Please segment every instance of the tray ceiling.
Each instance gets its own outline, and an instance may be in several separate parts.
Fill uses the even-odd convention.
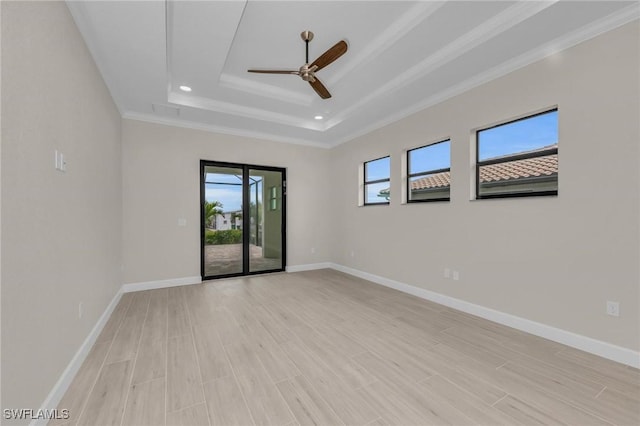
[[[337,145],[538,60],[638,18],[640,9],[637,1],[564,1],[145,1],[71,1],[67,3],[123,117],[280,141],[329,147]],[[298,69],[304,62],[304,43],[298,34],[307,28],[316,34],[310,45],[310,61],[340,40],[347,40],[349,52],[316,74],[334,96],[324,101],[299,76],[246,73],[247,68]],[[193,88],[189,93],[179,90],[182,85]]]

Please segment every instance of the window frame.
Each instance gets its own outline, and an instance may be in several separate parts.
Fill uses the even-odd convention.
[[[509,162],[558,154],[558,148],[553,148],[542,151],[501,156],[501,158],[497,158],[480,161],[479,156],[480,151],[479,146],[480,142],[479,133],[484,131],[525,120],[553,112],[558,112],[558,107],[554,107],[540,112],[528,115],[512,120],[507,121],[487,127],[482,128],[475,130],[475,200],[487,199],[510,198],[532,197],[545,196],[558,196],[558,189],[532,192],[519,192],[499,194],[492,194],[480,195],[480,167],[485,166]]]
[[[417,150],[434,146],[441,143],[449,142],[450,145],[449,150],[451,150],[451,137],[443,140],[407,150],[406,155],[407,166],[406,171],[407,171],[406,184],[406,203],[440,202],[445,201],[450,201],[451,197],[444,197],[428,199],[421,199],[411,200],[411,178],[441,173],[446,171],[451,172],[451,155],[449,151],[449,167],[447,168],[436,169],[414,173],[410,173],[411,169],[411,162],[410,153]],[[449,192],[451,189],[451,184],[449,187]]]
[[[376,202],[372,203],[367,201],[367,185],[385,182],[389,182],[389,186],[390,188],[391,176],[391,155],[387,155],[385,156],[363,162],[363,206],[388,205],[390,204],[390,200],[380,202]],[[389,178],[378,179],[370,181],[367,180],[367,164],[373,162],[384,159],[389,158]]]

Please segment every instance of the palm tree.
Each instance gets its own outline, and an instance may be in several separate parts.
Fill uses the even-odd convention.
[[[205,226],[208,224],[215,229],[215,217],[219,214],[223,214],[223,207],[222,203],[218,201],[214,201],[210,202],[205,200],[204,207]]]

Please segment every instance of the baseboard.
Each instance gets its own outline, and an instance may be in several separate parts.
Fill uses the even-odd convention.
[[[124,284],[122,287],[122,292],[125,293],[137,291],[149,290],[156,289],[179,286],[185,285],[198,284],[202,283],[202,278],[199,276],[194,276],[188,277],[153,281],[133,283]]]
[[[287,266],[286,271],[290,273],[295,272],[299,272],[313,270],[332,268],[331,267],[332,264],[328,262],[323,263],[306,264],[300,265]]]
[[[64,371],[46,398],[41,407],[42,410],[51,410],[56,408],[76,375],[94,344],[118,303],[123,293],[121,288],[116,294],[105,310]],[[46,425],[49,420],[45,419],[35,419],[29,424],[33,426]]]
[[[475,304],[421,288],[330,262],[329,267],[336,270],[388,287],[449,307],[519,330],[563,344],[578,349],[636,368],[640,368],[640,353],[632,350],[568,331]]]

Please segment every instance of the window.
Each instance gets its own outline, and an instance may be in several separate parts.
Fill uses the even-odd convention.
[[[476,195],[476,199],[542,195],[558,195],[558,110],[554,109],[549,111],[481,130],[476,132]]]
[[[450,200],[450,140],[446,140],[423,147],[412,149],[407,152],[407,202],[413,202],[436,201],[446,201]]]
[[[370,161],[364,163],[364,205],[383,204],[389,204],[390,194],[390,156]]]

